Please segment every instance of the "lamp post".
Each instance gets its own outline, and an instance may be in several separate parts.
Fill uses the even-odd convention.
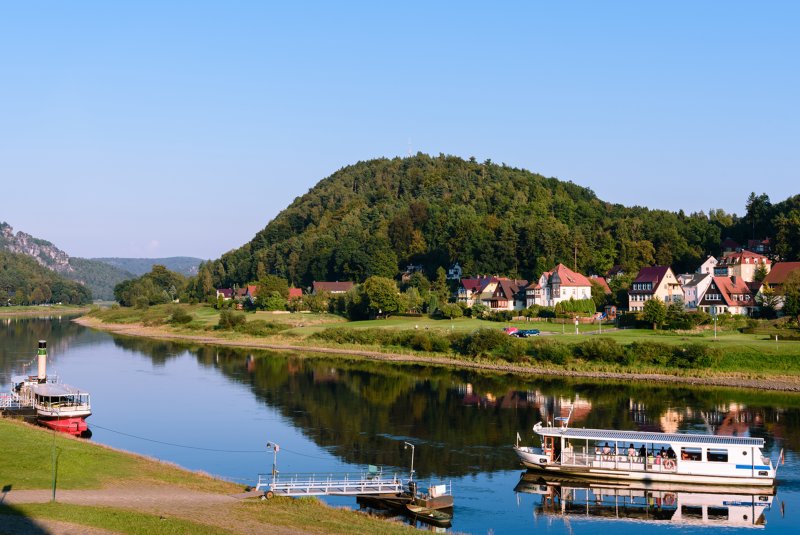
[[[272,475],[273,479],[277,476],[277,454],[280,449],[278,444],[269,441],[266,445],[267,448],[273,448],[273,456]]]
[[[412,444],[408,442],[404,442],[404,450],[409,448],[410,446],[411,450],[411,465],[410,476],[409,481],[413,480],[414,474],[414,454],[415,448],[414,444]]]
[[[713,316],[714,324],[714,338],[717,339],[717,315],[715,312]]]

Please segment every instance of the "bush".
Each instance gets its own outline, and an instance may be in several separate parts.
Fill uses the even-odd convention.
[[[650,341],[635,341],[628,345],[626,349],[628,356],[628,361],[634,363],[660,365],[666,365],[673,355],[674,348],[666,344]]]
[[[218,326],[219,329],[233,329],[240,325],[244,324],[246,321],[246,317],[244,313],[233,310],[227,309],[221,311]]]
[[[463,312],[461,307],[457,304],[446,303],[448,304],[441,305],[439,309],[440,312],[443,317],[449,319],[459,318],[463,316]]]
[[[510,339],[508,335],[497,329],[481,328],[474,332],[464,336],[459,341],[459,345],[458,349],[461,353],[474,356],[483,355],[488,355],[493,351],[508,343]]]
[[[529,353],[537,360],[561,365],[567,363],[570,359],[572,354],[570,348],[565,344],[552,340],[539,338],[529,345]]]
[[[613,339],[600,337],[592,337],[575,346],[573,350],[576,357],[589,361],[596,361],[614,363],[628,363],[628,355],[625,350],[625,348],[621,346]]]
[[[278,333],[289,328],[289,326],[263,320],[255,320],[239,324],[235,327],[235,331],[254,336],[267,336]]]
[[[668,362],[669,365],[680,368],[707,368],[718,364],[721,359],[721,354],[720,350],[703,344],[696,343],[681,347],[676,347],[673,352],[672,358]]]
[[[581,299],[577,300],[570,298],[570,300],[557,303],[554,310],[557,317],[571,317],[577,314],[587,316],[593,315],[596,311],[596,305],[592,299]]]
[[[485,319],[492,321],[499,322],[508,322],[512,320],[514,316],[513,311],[503,310],[499,311],[485,315]]]
[[[134,307],[137,309],[142,310],[146,310],[149,306],[150,303],[148,298],[145,296],[140,296],[134,299]]]
[[[169,321],[174,324],[187,324],[191,322],[194,317],[189,313],[182,307],[176,307],[172,312],[171,317]]]

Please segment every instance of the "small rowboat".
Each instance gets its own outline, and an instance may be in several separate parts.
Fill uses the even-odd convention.
[[[443,512],[439,510],[427,508],[422,506],[407,504],[406,507],[409,516],[421,521],[435,526],[444,527],[448,527],[451,525],[452,515]]]

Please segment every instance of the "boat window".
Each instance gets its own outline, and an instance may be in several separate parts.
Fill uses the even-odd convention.
[[[707,460],[710,462],[728,462],[728,450],[720,449],[709,449],[707,453]]]
[[[702,448],[696,448],[682,447],[681,450],[681,460],[697,461],[701,461],[702,457]]]
[[[703,519],[703,511],[702,507],[696,506],[687,506],[683,505],[685,506],[681,506],[681,516],[687,519]]]
[[[707,517],[710,519],[728,519],[729,516],[727,507],[717,507],[709,506],[707,509]]]

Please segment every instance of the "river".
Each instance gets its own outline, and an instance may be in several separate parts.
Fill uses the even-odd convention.
[[[410,365],[396,366],[359,360],[179,344],[119,337],[81,327],[65,319],[0,318],[0,377],[3,387],[33,358],[39,338],[49,341],[49,372],[92,393],[93,414],[88,421],[93,432],[92,441],[143,454],[244,484],[254,484],[258,473],[268,473],[274,458],[266,442],[278,443],[277,466],[282,473],[358,471],[368,465],[382,465],[387,470],[408,471],[412,457],[404,442],[414,443],[414,468],[419,478],[451,481],[455,500],[453,531],[469,533],[594,533],[639,533],[644,529],[708,533],[708,525],[732,530],[743,524],[773,533],[797,533],[800,520],[800,395],[714,388],[513,377]],[[511,447],[517,432],[530,441],[533,424],[571,412],[574,427],[700,432],[765,438],[765,454],[775,459],[784,447],[786,464],[780,467],[775,497],[690,496],[679,491],[638,497],[650,504],[627,504],[618,491],[587,494],[586,488],[550,487],[533,482],[518,485],[522,473]],[[330,498],[331,503],[356,507],[354,498]],[[697,506],[697,499],[709,501],[710,506]],[[743,513],[742,503],[756,502]]]

